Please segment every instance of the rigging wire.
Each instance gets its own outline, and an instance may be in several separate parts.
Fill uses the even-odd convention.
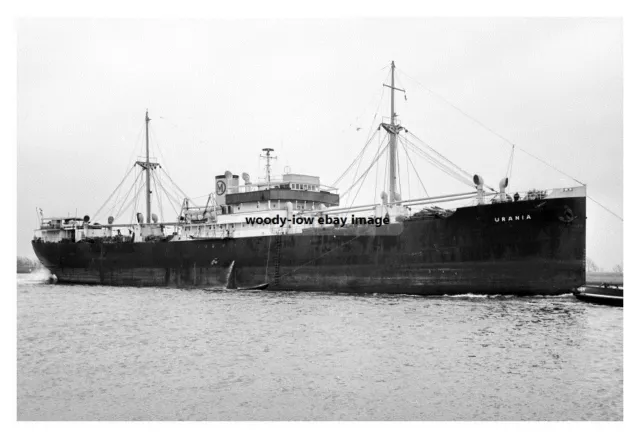
[[[515,145],[512,145],[512,150],[511,152],[509,161],[506,174],[506,178],[508,179],[510,185],[512,185],[511,177],[513,166],[515,151]]]
[[[138,179],[139,179],[142,174],[143,173],[139,173],[134,182],[123,201],[123,203],[120,207],[118,211],[114,216],[114,219],[118,219],[121,215],[123,213],[126,211],[135,197],[135,193],[134,189],[139,190],[137,186]],[[131,200],[128,204],[124,204],[127,200],[132,191],[134,195]]]
[[[360,159],[359,161],[358,159],[358,164],[354,173],[353,180],[352,179],[352,184],[355,184],[355,181],[358,176],[358,174],[359,168],[362,162],[362,159]],[[356,199],[352,200],[355,201],[355,200]],[[352,203],[353,205],[353,202]]]
[[[385,90],[384,86],[381,86],[381,93],[379,101],[371,123],[370,128],[367,135],[371,135],[381,105],[382,101],[384,97]],[[389,73],[385,79],[385,82],[387,82],[388,77],[390,73]]]
[[[139,143],[141,143],[140,141],[142,134],[144,126],[144,122],[140,123],[137,136],[132,148],[131,153],[127,162],[128,163],[132,162],[136,154],[136,148]],[[125,170],[126,174],[127,170]],[[129,169],[129,167],[126,168]]]
[[[383,181],[385,182],[385,186],[383,190],[384,191],[388,190],[387,189],[386,185],[387,177],[387,173],[389,165],[389,154],[386,154],[386,158],[384,168],[384,174]]]
[[[97,218],[98,215],[102,210],[109,202],[118,189],[120,189],[123,184],[133,169],[134,169],[135,165],[129,169],[129,170],[113,192],[111,193],[107,199],[102,205],[96,212],[92,217]]]
[[[396,136],[396,146],[395,150],[396,160],[395,159],[396,167],[396,175],[401,175],[400,168],[399,150],[397,147],[397,137],[399,136]],[[401,177],[397,178],[398,182],[398,191],[401,196],[402,193]],[[400,199],[395,199],[395,193],[394,195],[394,200],[398,200]]]
[[[157,181],[160,188],[166,197],[169,204],[175,213],[177,218],[179,215],[173,203],[178,204],[180,203],[175,201],[171,199],[168,194],[166,189],[162,183],[161,173],[157,173]]]
[[[126,209],[123,209],[124,203],[125,203],[136,186],[137,183],[142,174],[142,172],[140,172],[136,177],[132,185],[129,189],[123,200],[119,210],[118,210],[117,214],[113,215],[116,220],[120,216],[121,212],[126,211]]]
[[[162,190],[164,191],[165,195],[170,202],[170,204],[176,214],[176,217],[179,216],[178,212],[175,207],[176,205],[179,206],[181,205],[181,201],[179,199],[179,195],[177,198],[175,194],[171,194],[168,190],[164,185],[160,179],[158,181]]]
[[[344,192],[342,193],[348,193],[353,189],[355,185],[361,181],[361,179],[365,177],[368,173],[375,163],[387,149],[389,146],[387,145],[374,159],[373,161],[365,171],[361,177],[350,187]]]
[[[151,124],[150,128],[151,128],[153,142],[154,142],[161,158],[162,162],[167,163],[167,162],[163,154],[162,149],[158,140],[156,139],[160,136],[157,135],[155,130]]]
[[[379,100],[376,109],[374,117],[374,122],[377,115],[380,106],[384,96],[384,87],[381,87]],[[379,96],[376,94],[367,105],[360,115],[355,119],[355,124],[357,125],[360,119],[364,114],[369,106],[370,103],[375,101],[375,99]],[[386,83],[390,74],[390,68],[389,66],[389,71],[386,78],[385,77],[385,81]],[[369,130],[368,135],[370,135],[371,134],[373,123]],[[350,123],[349,127],[353,126],[354,123]],[[345,128],[346,129],[341,132],[343,132],[347,129]]]
[[[159,192],[157,186],[157,181],[156,183],[157,178],[154,171],[152,175],[152,177],[154,185],[154,189],[158,203],[158,209],[160,213],[160,221],[164,223],[163,214],[162,204],[161,197],[161,192]]]
[[[420,156],[426,160],[435,167],[464,184],[471,187],[475,187],[471,179],[467,177],[462,175],[454,169],[449,168],[446,164],[439,161],[435,158],[430,155],[407,138],[404,139],[406,143],[416,154]]]
[[[377,133],[372,134],[373,128],[375,124],[376,118],[378,114],[378,111],[382,101],[382,97],[384,96],[384,87],[381,94],[381,98],[376,109],[367,137],[369,138],[365,144],[365,145],[359,154],[345,171],[332,185],[333,187],[337,187],[337,185],[352,168],[357,161],[358,163],[358,168],[356,171],[356,176],[359,169],[360,162],[359,162],[364,154],[365,150],[373,139]]]
[[[466,117],[473,121],[485,129],[506,142],[511,145],[515,145],[513,142],[501,135],[491,129],[475,118],[471,116],[455,105],[447,100],[442,96],[430,89],[417,80],[401,70],[396,67],[396,70],[422,87],[431,94],[440,99],[446,103]]]
[[[407,131],[408,134],[418,142],[425,146],[427,148],[439,157],[445,162],[452,167],[458,170],[462,174],[472,180],[473,179],[473,175],[467,171],[463,169],[452,161],[447,158],[433,147],[413,134],[413,133]]]
[[[133,221],[137,219],[136,215],[138,208],[138,201],[141,193],[146,184],[142,177],[139,182],[140,186],[134,197],[134,203],[131,215],[130,223],[137,223]],[[141,170],[140,174],[142,175],[143,171]]]
[[[420,147],[408,139],[405,139],[408,144],[412,145],[418,149],[420,154],[447,173],[451,176],[459,180],[463,183],[471,187],[476,187],[472,182],[473,177],[470,173],[461,168],[436,150],[414,135],[410,133],[408,134],[417,139],[431,151],[437,155],[443,161],[437,161],[439,158],[432,157],[426,152],[420,149]],[[484,185],[489,189],[497,193],[495,189],[488,185]]]
[[[408,199],[411,199],[410,189],[411,187],[410,179],[409,164],[409,159],[408,161],[409,156],[406,147],[403,146],[405,151],[405,157],[406,171],[407,181],[408,195]],[[402,147],[402,138],[400,137],[399,136],[401,145]]]
[[[572,176],[564,172],[556,167],[536,156],[525,150],[520,147],[518,147],[518,149],[535,159],[560,173],[569,178],[573,180],[579,184],[583,186],[587,185]]]
[[[117,188],[112,193],[107,200],[94,216],[97,217],[100,212],[105,206],[112,197],[115,192],[116,194],[113,203],[107,214],[111,216],[119,204],[120,197],[122,188],[122,184],[127,177],[135,166],[136,162],[132,167],[127,166],[123,180]],[[135,142],[128,160],[129,164],[132,161],[136,154],[136,147],[140,142],[141,137],[143,129],[145,124],[143,123],[138,124],[138,129]]]
[[[484,124],[477,119],[468,114],[458,107],[437,93],[427,87],[420,82],[403,71],[396,69],[402,74],[412,80],[431,94],[437,97],[468,118],[489,132],[512,146],[512,148],[516,148],[538,161],[583,186],[586,186],[586,184],[539,157],[533,154],[520,146],[516,146],[514,142],[501,135]],[[601,203],[590,196],[586,196],[605,210],[623,222],[623,218]]]
[[[161,166],[160,167],[160,168],[165,174],[169,180],[178,191],[180,193],[184,196],[184,198],[191,200],[180,188],[172,179],[166,170]]]
[[[366,180],[366,178],[364,178],[361,183],[351,203],[350,208],[354,206],[353,205],[357,199],[357,197]],[[381,141],[376,152],[376,156],[378,154],[382,145],[382,143]],[[372,165],[367,171],[365,174],[366,175],[372,167]],[[376,167],[377,165],[377,159],[376,162]]]
[[[516,146],[515,143],[493,130],[452,103],[450,102],[442,96],[425,86],[417,80],[407,74],[402,70],[401,73],[418,84],[430,93],[440,99],[465,116],[489,132],[512,146],[517,148],[528,155],[567,177],[584,186],[585,184],[572,176],[566,173],[542,159],[536,156],[519,146]]]
[[[169,185],[168,187],[163,185],[167,194],[171,194],[172,198],[172,199],[177,205],[181,205],[183,201],[181,200],[185,199],[177,192],[173,186]]]
[[[166,163],[167,161],[163,153],[163,151],[159,141],[158,140],[159,137],[156,133],[155,127],[151,126],[152,138],[157,150],[161,160]],[[161,175],[162,174],[158,173],[157,178],[157,183],[161,188],[167,197],[174,211],[176,211],[176,217],[178,214],[173,203],[180,204],[174,198],[172,203],[172,199],[169,195],[167,189],[163,185],[161,181]],[[177,128],[180,129],[179,127],[167,119],[163,116],[160,116],[159,119],[165,120]],[[160,208],[162,208],[161,203],[161,196],[160,192],[158,195]],[[159,165],[160,169],[168,175],[168,174],[161,165]],[[169,178],[175,187],[181,191],[177,185]],[[180,198],[178,196],[176,199]]]
[[[420,176],[420,175],[415,166],[409,155],[406,145],[406,138],[405,139],[405,144],[401,146],[405,147],[405,152],[407,156],[407,157],[411,164],[426,195],[428,197],[430,196]]]
[[[141,192],[144,186],[145,185],[141,185],[138,189],[138,190],[135,196],[130,200],[129,204],[125,206],[122,210],[123,213],[126,212],[133,202],[137,200],[138,196]],[[133,219],[132,221],[131,219],[129,223],[133,223]],[[135,213],[135,208],[133,210]]]
[[[163,181],[159,181],[160,186],[164,193],[167,198],[174,209],[175,212],[175,209],[174,204],[177,205],[181,205],[180,197],[175,195],[175,194],[170,193],[169,191],[162,182]]]
[[[367,148],[368,147],[375,136],[375,134],[369,138],[360,152],[349,166],[343,173],[332,185],[333,187],[337,187],[337,186],[346,175],[353,167],[362,157],[364,154]]]
[[[380,162],[376,161],[376,171],[375,175],[376,175],[374,190],[373,195],[374,198],[372,203],[375,204],[376,202],[378,181],[379,171],[379,163]],[[380,131],[381,130],[377,130],[378,139],[379,141]],[[381,147],[381,143],[380,141],[379,147]]]
[[[623,221],[623,218],[611,210],[600,203],[590,196],[587,195],[587,198],[594,202],[604,209],[617,218],[621,221]]]
[[[514,150],[512,161],[511,164],[511,168],[509,172],[508,179],[509,177],[510,185],[512,180],[512,175],[515,159],[515,147]]]
[[[336,187],[342,179],[353,167],[356,162],[358,163],[354,176],[352,183],[353,186],[357,177],[362,158],[368,146],[373,139],[377,133],[379,139],[379,126],[376,133],[372,134],[381,104],[384,97],[384,85],[381,88],[380,98],[369,129],[367,136],[369,139],[363,148],[360,153],[343,174],[331,186]],[[387,75],[387,79],[391,71],[389,67],[389,72]],[[353,201],[355,202],[355,197]]]

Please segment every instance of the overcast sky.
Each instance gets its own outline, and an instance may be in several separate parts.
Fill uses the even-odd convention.
[[[94,213],[110,195],[142,149],[145,108],[150,111],[152,152],[178,185],[191,197],[204,196],[214,190],[214,176],[228,170],[249,173],[254,181],[265,173],[258,157],[264,146],[276,149],[275,174],[289,166],[292,172],[319,175],[323,184],[332,184],[364,146],[371,128],[389,113],[389,92],[382,87],[393,59],[398,67],[397,85],[408,92],[398,95],[397,113],[406,128],[464,169],[481,175],[494,187],[506,172],[512,146],[451,106],[449,102],[511,142],[586,184],[588,194],[622,216],[622,21],[615,19],[429,19],[241,20],[143,20],[31,19],[18,22],[18,255],[33,255],[30,242],[36,223],[35,207],[42,208],[46,216]],[[622,222],[589,200],[587,256],[608,270],[622,262]],[[411,154],[411,164],[400,149],[402,196],[422,196],[424,192],[411,167],[416,166],[429,195],[465,192],[468,188]],[[513,190],[576,186],[576,182],[516,149],[511,179]],[[356,203],[371,203],[379,194],[384,174],[382,160],[377,173],[373,169]],[[380,141],[376,136],[364,157],[359,171],[366,169]],[[339,188],[346,189],[353,181],[352,173]],[[172,210],[164,206],[166,220]]]

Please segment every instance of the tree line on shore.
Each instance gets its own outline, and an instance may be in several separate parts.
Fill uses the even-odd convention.
[[[597,265],[592,259],[588,258],[586,260],[586,271],[589,272],[606,272],[606,271]],[[621,264],[616,264],[610,272],[621,274],[623,273],[623,268]]]

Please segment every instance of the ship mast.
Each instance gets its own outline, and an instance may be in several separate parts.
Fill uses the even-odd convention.
[[[269,154],[275,150],[271,148],[264,148],[262,149],[265,153],[265,155],[260,157],[267,159],[266,160],[267,162],[266,166],[267,178],[267,189],[271,188],[270,187],[271,167],[271,159],[275,159],[278,157],[274,157]]]
[[[395,87],[395,64],[392,60],[391,67],[391,85],[383,84],[385,86],[391,89],[391,107],[390,124],[381,124],[390,135],[389,152],[390,175],[389,180],[389,202],[392,203],[397,201],[396,196],[396,187],[397,179],[396,170],[397,166],[396,162],[397,158],[397,134],[401,127],[395,123],[395,104],[394,97],[395,90],[404,92],[406,91]]]
[[[146,178],[146,194],[145,198],[146,202],[146,223],[151,223],[151,193],[152,195],[151,186],[151,170],[155,170],[159,165],[156,161],[152,162],[150,161],[149,148],[149,123],[151,120],[148,115],[148,109],[145,114],[146,136],[146,156],[144,161],[139,160],[135,163],[145,170]]]
[[[151,224],[151,200],[150,177],[150,172],[149,149],[149,123],[150,119],[148,115],[148,109],[145,116],[146,132],[146,164],[145,168],[146,174],[146,222]]]

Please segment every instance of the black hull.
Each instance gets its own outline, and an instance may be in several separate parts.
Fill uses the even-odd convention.
[[[35,239],[32,246],[39,259],[62,282],[71,283],[140,286],[162,286],[188,288],[227,287],[230,282],[239,289],[267,283],[269,290],[348,292],[353,293],[457,294],[470,293],[495,294],[561,294],[570,292],[585,283],[585,231],[586,201],[583,196],[535,201],[524,201],[459,208],[451,217],[416,219],[377,228],[372,226],[353,229],[317,230],[309,233],[275,236],[169,242],[119,243],[90,242],[46,243]],[[571,209],[574,218],[569,222],[564,219],[567,208]]]

